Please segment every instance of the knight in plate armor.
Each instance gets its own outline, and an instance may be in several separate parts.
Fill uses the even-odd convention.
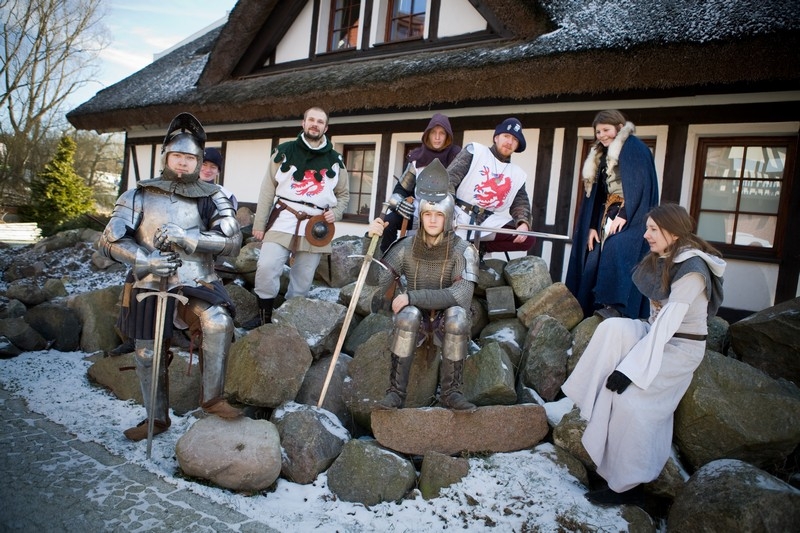
[[[138,182],[136,188],[126,191],[119,198],[97,247],[105,257],[131,266],[122,303],[123,310],[119,323],[124,334],[134,339],[136,368],[147,412],[153,412],[155,435],[166,431],[170,427],[166,349],[154,354],[156,298],[136,299],[139,291],[166,290],[188,297],[187,304],[175,303],[174,298],[168,298],[163,338],[170,339],[174,328],[187,329],[194,335],[202,337],[202,408],[208,413],[227,418],[240,417],[241,411],[230,405],[223,397],[226,361],[233,335],[235,306],[214,269],[216,255],[236,256],[241,246],[241,231],[231,202],[218,185],[199,180],[206,137],[203,127],[190,113],[181,113],[172,120],[162,145],[161,160],[163,170],[158,178]],[[155,356],[161,357],[155,403],[150,405],[151,370]],[[123,432],[127,438],[136,441],[147,438],[147,418],[142,423]]]
[[[406,280],[399,285],[406,289],[393,298],[394,328],[391,344],[392,363],[389,389],[377,408],[390,409],[403,407],[414,353],[427,340],[441,347],[442,357],[440,373],[440,404],[447,408],[457,410],[473,410],[477,407],[467,400],[462,393],[463,371],[471,329],[470,307],[475,284],[478,278],[478,254],[476,248],[455,234],[453,227],[454,199],[447,191],[448,181],[447,171],[439,160],[435,160],[418,175],[414,196],[420,200],[420,230],[413,236],[397,240],[386,252],[381,261],[388,268],[379,270],[377,284],[383,292],[393,280]],[[370,224],[369,235],[382,235],[384,223],[380,217]]]

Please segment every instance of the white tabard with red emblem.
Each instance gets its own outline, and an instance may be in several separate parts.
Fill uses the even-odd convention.
[[[473,153],[472,163],[469,170],[456,191],[456,198],[460,200],[493,212],[481,225],[485,227],[498,228],[503,226],[512,220],[509,210],[516,195],[520,188],[525,186],[527,175],[525,171],[515,164],[502,162],[495,158],[489,148],[478,143],[472,143],[465,148]],[[470,214],[466,212],[460,207],[456,207],[456,225],[467,225],[476,224],[470,220]],[[493,240],[495,234],[484,234],[481,240]],[[457,232],[462,238],[466,238],[466,231]]]

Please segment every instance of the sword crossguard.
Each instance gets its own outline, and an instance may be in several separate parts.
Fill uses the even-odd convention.
[[[157,297],[166,301],[166,299],[171,297],[176,299],[185,305],[188,303],[188,298],[185,296],[179,294],[162,291],[150,291],[148,292],[138,293],[135,298],[140,302],[146,298],[151,297]]]

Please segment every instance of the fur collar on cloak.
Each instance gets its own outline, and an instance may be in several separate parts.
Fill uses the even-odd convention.
[[[619,158],[623,145],[629,136],[635,133],[635,125],[629,121],[622,127],[608,147],[606,155],[607,167],[607,173],[609,180],[613,180],[618,172],[619,162]],[[599,143],[595,143],[592,147],[584,163],[582,171],[582,177],[586,196],[589,197],[596,178],[601,159],[603,154],[602,147]]]
[[[155,188],[173,194],[189,198],[199,198],[212,196],[220,188],[216,184],[199,180],[197,172],[186,176],[190,179],[183,178],[179,180],[174,172],[167,168],[162,171],[162,175],[158,178],[140,181],[137,185],[138,188]],[[191,179],[193,175],[195,179]]]
[[[313,171],[313,178],[320,183],[324,178],[333,179],[336,174],[333,167],[338,164],[341,169],[345,166],[341,155],[333,149],[332,145],[323,135],[323,142],[320,146],[315,148],[308,145],[301,132],[295,140],[282,143],[273,150],[273,161],[280,164],[280,172],[288,172],[294,167],[292,179],[299,182],[303,180],[306,172]]]

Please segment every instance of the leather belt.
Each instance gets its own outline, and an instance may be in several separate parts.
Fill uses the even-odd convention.
[[[456,198],[455,201],[458,206],[467,213],[472,214],[479,216],[484,215],[486,217],[490,216],[494,214],[494,212],[484,208],[474,205],[462,200]]]
[[[707,335],[694,334],[686,333],[676,333],[672,335],[674,338],[678,338],[697,341],[704,341],[707,339]]]
[[[456,204],[466,213],[470,215],[469,225],[481,225],[486,219],[488,217],[494,214],[494,212],[459,199],[455,198]],[[468,241],[472,240],[475,247],[479,250],[479,232],[475,232],[473,238],[471,239],[472,230],[468,230],[466,237],[467,242]]]
[[[296,203],[310,207],[316,209],[324,210],[325,208],[319,206],[312,203],[298,200],[292,200],[277,196],[277,200],[285,202],[291,202]]]

